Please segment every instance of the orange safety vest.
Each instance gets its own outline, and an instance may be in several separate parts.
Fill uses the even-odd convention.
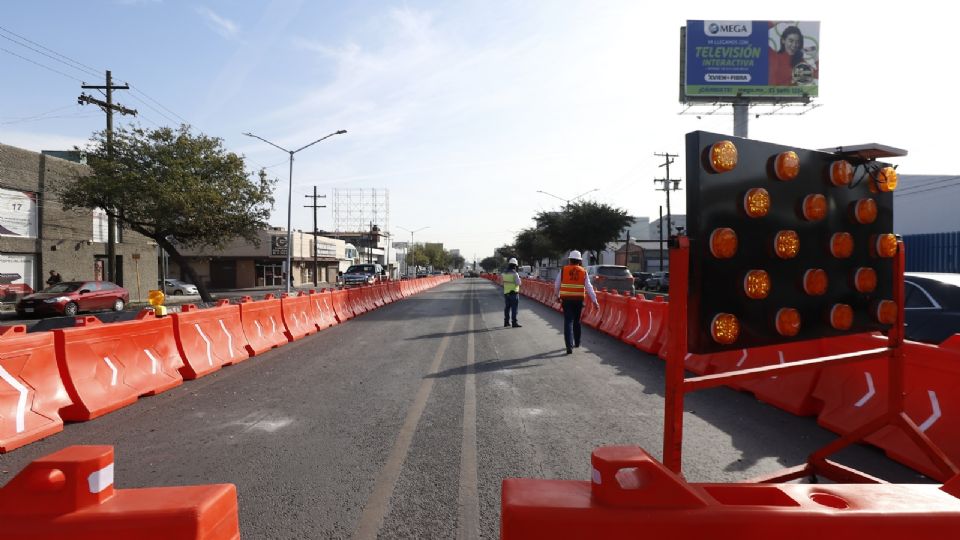
[[[561,272],[560,299],[578,299],[583,300],[585,297],[585,287],[584,283],[587,275],[586,271],[582,266],[576,265],[568,265],[563,267]]]

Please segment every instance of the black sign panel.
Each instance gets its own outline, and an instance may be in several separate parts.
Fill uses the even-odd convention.
[[[288,239],[286,235],[273,235],[271,238],[271,256],[286,256],[288,252]]]
[[[870,189],[877,172],[886,164],[845,159],[853,166],[853,179],[848,185],[836,186],[830,179],[831,164],[845,158],[832,154],[704,132],[687,134],[687,226],[690,243],[688,322],[688,350],[693,353],[706,353],[886,329],[890,327],[877,322],[875,311],[878,300],[892,299],[893,258],[879,258],[873,248],[877,235],[893,233],[893,194]],[[739,322],[739,335],[732,343],[721,344],[711,336],[711,323],[719,313],[733,314]],[[717,173],[709,160],[712,144],[729,140],[738,150],[735,168]],[[737,250],[728,258],[718,258],[710,248],[711,233],[720,228],[730,228],[737,234]],[[771,279],[768,296],[758,299],[748,298],[744,288],[744,278],[752,270],[764,270]],[[743,198],[752,188],[764,188],[769,195],[769,211],[762,217],[748,217]],[[794,258],[780,259],[773,250],[778,231],[796,231],[800,249]],[[788,338],[777,331],[775,321],[780,308],[792,308],[800,314],[800,331]],[[792,180],[780,180],[774,168],[778,154],[793,150],[799,161],[799,172]],[[823,269],[829,281],[825,293],[811,296],[804,289],[804,275],[811,269]],[[826,215],[817,221],[804,218],[803,209],[805,197],[820,193],[826,200]],[[839,303],[852,307],[853,323],[848,330],[837,330],[830,324],[831,307]],[[853,252],[848,258],[838,258],[830,252],[833,233],[849,232],[853,240]],[[857,269],[867,267],[876,271],[876,288],[870,293],[859,293],[853,285]],[[854,217],[854,206],[862,199],[872,199],[876,205],[876,218],[872,223],[860,224]]]

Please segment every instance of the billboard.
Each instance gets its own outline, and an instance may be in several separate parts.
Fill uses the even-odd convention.
[[[816,21],[728,21],[688,20],[685,32],[683,67],[683,101],[713,101],[736,98],[784,101],[804,101],[818,95],[819,70],[819,35],[820,23]]]
[[[38,208],[35,193],[0,188],[0,236],[13,236],[31,238],[37,238]]]

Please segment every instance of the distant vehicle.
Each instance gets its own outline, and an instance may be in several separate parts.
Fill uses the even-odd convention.
[[[518,266],[517,270],[518,274],[523,278],[527,278],[532,276],[532,267],[529,265]]]
[[[183,295],[198,295],[199,293],[196,285],[187,283],[176,279],[165,279],[164,282],[167,294],[176,296]]]
[[[480,277],[480,273],[475,270],[466,270],[464,274],[465,277]]]
[[[345,287],[350,287],[366,285],[371,285],[385,280],[385,276],[383,268],[380,264],[361,264],[350,266],[342,276],[342,282]]]
[[[636,290],[634,284],[634,279],[628,268],[624,266],[614,265],[593,265],[586,268],[591,283],[595,289],[599,289],[603,288],[631,294],[635,294]]]
[[[634,280],[634,285],[637,290],[646,289],[647,285],[647,280],[653,276],[653,274],[649,272],[633,272]]]
[[[654,272],[652,276],[646,282],[646,288],[649,290],[659,291],[661,292],[669,290],[669,272]]]
[[[905,322],[905,337],[910,340],[938,344],[954,334],[960,332],[960,274],[952,273],[911,273],[905,273],[905,296],[904,300]]]
[[[424,270],[419,270],[415,273],[417,278],[426,277],[430,274],[427,270],[423,269]]]
[[[58,283],[39,292],[26,296],[17,303],[15,308],[18,316],[23,317],[29,315],[58,315],[73,316],[82,311],[104,310],[109,309],[121,312],[129,301],[129,294],[127,290],[113,283],[105,281],[76,281]]]

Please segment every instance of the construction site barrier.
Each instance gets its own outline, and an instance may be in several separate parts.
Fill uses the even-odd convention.
[[[936,539],[953,537],[960,523],[960,475],[946,485],[836,484],[810,484],[688,483],[638,447],[605,447],[594,450],[592,481],[505,479],[502,484],[501,513],[501,540],[589,538],[619,539],[652,538],[725,538],[743,540],[834,538],[865,540],[905,538]]]
[[[667,341],[667,321],[668,303],[662,300],[663,297],[659,296],[650,301],[644,303],[648,312],[648,318],[649,326],[644,333],[634,342],[634,346],[648,353],[654,354],[658,354],[663,346]]]
[[[249,358],[251,352],[242,326],[240,306],[235,304],[231,305],[228,300],[220,300],[215,307],[201,310],[192,304],[183,305],[180,312],[171,314],[177,346],[184,363],[180,371],[184,379],[190,380],[198,378],[213,372],[225,365],[231,365]]]
[[[331,296],[330,301],[334,308],[334,312],[337,319],[341,324],[354,317],[354,312],[349,300],[349,291],[342,289],[331,291]]]
[[[602,332],[612,336],[618,339],[622,333],[627,316],[626,310],[628,305],[629,297],[613,292],[607,294],[603,309],[603,313],[601,317],[601,323],[598,328]]]
[[[236,487],[232,484],[219,484],[200,486],[118,489],[114,485],[114,456],[112,446],[71,446],[32,462],[0,491],[0,537],[9,540],[33,539],[60,540],[96,540],[116,538],[135,538],[144,540],[179,539],[206,540],[236,540],[240,538]]]
[[[585,298],[585,304],[581,316],[581,320],[582,324],[595,328],[599,326],[602,320],[602,315],[605,304],[607,300],[607,293],[603,292],[597,292],[596,295],[599,308],[595,307],[589,298]]]
[[[28,334],[24,325],[0,327],[0,453],[9,452],[19,447],[61,431],[64,425],[58,411],[71,403],[58,371],[55,353],[53,334],[49,332]]]
[[[315,323],[315,317],[311,315],[314,311],[308,294],[301,292],[296,295],[289,295],[284,292],[281,296],[281,309],[282,319],[285,327],[284,334],[288,341],[294,341],[302,338],[317,331],[317,327]]]
[[[64,420],[82,421],[89,420],[131,404],[141,395],[152,395],[182,384],[183,380],[178,370],[183,366],[175,341],[172,318],[157,318],[152,310],[144,309],[134,321],[104,324],[94,316],[77,317],[75,328],[58,329],[54,331],[55,348],[60,375],[72,403],[59,411]]]
[[[313,321],[319,331],[338,324],[333,303],[333,295],[331,291],[316,292],[311,290],[309,295],[310,303],[313,309]]]
[[[347,302],[355,317],[367,312],[372,308],[367,305],[365,299],[363,289],[362,287],[355,287],[353,288],[346,289],[347,295]]]
[[[813,398],[812,393],[820,375],[820,370],[811,368],[799,372],[754,379],[742,382],[740,388],[753,393],[759,400],[799,416],[809,416],[819,414],[822,405],[820,401]],[[739,366],[733,369],[743,369],[789,363],[795,361],[823,357],[820,340],[812,340],[742,350],[742,360],[738,360]]]
[[[267,294],[263,301],[254,301],[249,297],[241,298],[240,303],[241,323],[248,342],[248,351],[251,356],[264,353],[272,348],[288,343],[282,318],[281,307],[281,300],[276,298],[271,294]]]

